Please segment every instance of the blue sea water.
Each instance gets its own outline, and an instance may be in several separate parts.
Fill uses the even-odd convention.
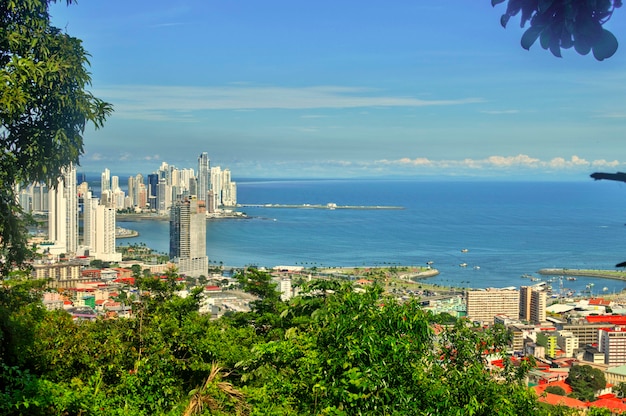
[[[257,265],[271,267],[277,265],[335,266],[424,265],[430,260],[441,273],[427,280],[431,283],[477,288],[515,286],[531,283],[520,275],[536,273],[541,268],[613,269],[615,264],[626,260],[626,184],[606,181],[541,182],[384,180],[250,180],[238,182],[238,203],[243,204],[320,204],[390,206],[402,206],[402,210],[342,210],[250,207],[242,209],[250,218],[209,220],[207,224],[207,253],[211,262],[231,266]],[[118,244],[143,242],[158,251],[168,252],[169,225],[167,221],[118,221],[119,226],[136,230],[141,234],[138,238],[118,240]],[[594,295],[626,289],[626,282],[608,279],[578,278],[576,282],[563,281],[564,289],[583,291],[591,282]],[[561,286],[555,281],[552,288],[557,289]]]

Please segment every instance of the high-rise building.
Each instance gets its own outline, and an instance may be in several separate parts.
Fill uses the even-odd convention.
[[[618,326],[613,327],[603,328],[599,329],[599,337],[598,350],[604,354],[605,358],[605,364],[610,365],[617,365],[626,364],[626,327]]]
[[[48,193],[49,198],[48,211],[48,239],[54,242],[55,250],[60,253],[76,253],[78,246],[78,199],[76,179],[76,168],[72,165],[63,169],[62,175],[57,181],[56,188],[52,187]]]
[[[493,324],[495,315],[505,315],[514,318],[519,317],[519,312],[520,292],[514,289],[498,289],[491,288],[484,290],[471,290],[466,292],[466,299],[467,317],[474,321],[487,324]]]
[[[131,176],[128,179],[127,183],[128,195],[128,201],[130,206],[136,206],[136,188],[135,177]]]
[[[207,194],[210,187],[210,161],[206,152],[204,152],[198,157],[197,186],[196,193],[198,201],[207,201]]]
[[[101,192],[103,192],[111,190],[111,185],[110,170],[105,168],[101,175]]]
[[[221,202],[223,206],[230,206],[228,207],[236,206],[237,202],[237,190],[236,183],[232,181],[230,169],[224,169],[222,172],[222,198]]]
[[[546,321],[546,313],[547,293],[539,288],[531,286],[522,286],[520,289],[520,319],[537,324],[539,324]]]
[[[83,227],[83,242],[85,246],[89,247],[91,256],[104,261],[122,261],[121,253],[116,253],[116,239],[115,235],[116,225],[116,209],[100,205],[97,198],[93,198],[89,191],[85,198],[84,204]]]
[[[213,193],[214,201],[214,205],[212,208],[214,211],[219,208],[222,204],[222,171],[220,166],[210,167],[210,189]]]
[[[181,275],[185,275],[193,277],[199,277],[208,273],[208,258],[206,254],[206,214],[203,200],[199,201],[194,197],[190,197],[175,201],[170,210],[170,248],[169,253],[170,257],[178,266],[178,270]]]
[[[149,207],[152,210],[158,210],[158,191],[159,177],[157,173],[153,173],[148,175],[148,184],[147,195]]]

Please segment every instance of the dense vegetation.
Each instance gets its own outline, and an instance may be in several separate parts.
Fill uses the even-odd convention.
[[[197,312],[202,289],[194,289],[185,299],[175,295],[180,286],[175,273],[161,280],[150,277],[138,279],[143,292],[141,303],[135,303],[133,318],[75,322],[65,311],[45,311],[37,300],[42,287],[27,281],[1,287],[0,297],[0,415],[153,415],[157,414],[344,415],[368,414],[453,415],[494,415],[563,414],[564,410],[540,407],[533,393],[525,387],[524,379],[531,362],[513,363],[504,357],[504,368],[487,369],[486,355],[497,355],[510,338],[501,326],[483,330],[462,320],[445,327],[438,323],[438,317],[422,310],[415,301],[400,303],[389,297],[376,285],[364,290],[337,281],[311,281],[302,288],[302,295],[283,303],[266,273],[252,270],[238,276],[242,286],[259,296],[250,313],[232,313],[214,321]]]

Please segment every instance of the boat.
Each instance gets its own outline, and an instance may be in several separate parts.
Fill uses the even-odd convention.
[[[462,267],[467,267],[467,263],[460,263],[459,266]]]
[[[467,253],[469,250],[466,248],[462,249],[461,250],[462,253]]]
[[[570,281],[575,281],[577,280],[576,277],[567,277],[567,280]]]

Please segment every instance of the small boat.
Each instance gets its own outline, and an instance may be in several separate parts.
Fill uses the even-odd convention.
[[[462,249],[461,250],[462,253],[467,253],[469,250],[466,248]]]
[[[462,267],[467,267],[467,263],[460,263],[459,266]]]
[[[567,280],[570,281],[575,281],[578,280],[574,277],[567,277]]]

